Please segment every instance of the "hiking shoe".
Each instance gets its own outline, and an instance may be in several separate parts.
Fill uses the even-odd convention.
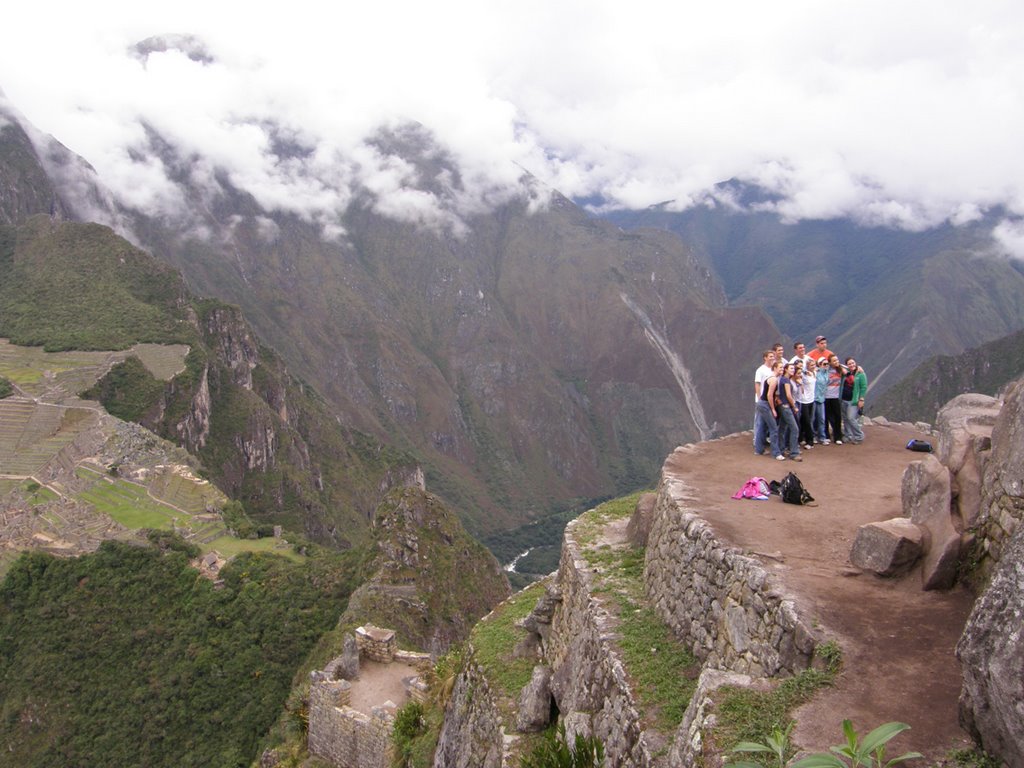
[[[785,457],[784,456],[780,454],[781,455],[775,456],[775,458],[776,460],[781,461],[785,461]]]
[[[829,439],[825,439],[821,444],[826,446],[830,444],[830,440]]]
[[[789,459],[798,462],[802,462],[803,458],[799,455],[791,455]]]
[[[835,443],[835,445],[841,445],[843,444],[842,440],[836,440]]]

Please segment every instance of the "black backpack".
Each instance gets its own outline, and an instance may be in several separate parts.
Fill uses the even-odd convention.
[[[908,442],[906,449],[917,452],[932,452],[932,445],[927,441],[917,439],[913,439]]]
[[[780,494],[783,502],[792,504],[803,505],[815,500],[804,487],[801,481],[794,473],[790,472],[782,480],[780,486]]]

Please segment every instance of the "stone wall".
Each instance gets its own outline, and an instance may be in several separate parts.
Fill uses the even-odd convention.
[[[348,706],[350,683],[344,680],[332,680],[323,672],[315,671],[310,676],[308,747],[310,753],[335,765],[347,768],[389,768],[393,755],[392,733],[395,713],[395,707],[375,707],[368,716]]]
[[[652,757],[661,745],[650,743],[651,736],[644,731],[623,663],[614,644],[615,622],[593,590],[591,574],[576,537],[578,519],[567,526],[563,543],[558,578],[561,600],[554,608],[549,637],[543,647],[544,657],[553,670],[550,687],[560,713],[576,732],[596,736],[604,743],[607,768],[623,766],[649,767],[663,764]]]
[[[357,627],[355,634],[361,656],[380,663],[390,663],[393,659],[397,648],[396,635],[394,630],[380,628],[370,625]]]
[[[648,596],[661,617],[708,667],[761,677],[794,674],[810,666],[818,639],[766,570],[756,560],[716,539],[710,527],[692,507],[690,488],[670,472],[667,462],[659,489],[646,555],[645,578]]]
[[[984,465],[980,512],[975,530],[978,544],[983,552],[985,571],[990,572],[1001,559],[1003,551],[1024,517],[1024,378],[1011,385],[1007,390],[1002,407],[992,431],[989,457]]]

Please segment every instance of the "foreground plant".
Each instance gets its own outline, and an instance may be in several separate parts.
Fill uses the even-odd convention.
[[[784,768],[786,763],[786,754],[789,749],[789,734],[795,722],[791,721],[784,731],[778,728],[773,730],[772,734],[766,738],[766,743],[746,742],[739,742],[732,752],[755,753],[766,753],[774,755],[779,768]],[[763,764],[750,761],[739,761],[728,764],[727,768],[763,768]]]
[[[595,737],[586,737],[577,733],[574,743],[570,746],[564,724],[559,724],[556,730],[546,735],[543,741],[535,747],[533,751],[522,759],[520,768],[601,768],[604,763],[604,747],[600,740]]]
[[[847,744],[832,746],[830,752],[815,753],[796,762],[791,768],[886,768],[909,760],[924,757],[919,752],[909,752],[886,761],[885,756],[886,744],[898,734],[910,728],[906,723],[892,722],[881,725],[870,732],[861,740],[849,719],[843,721],[843,729]]]

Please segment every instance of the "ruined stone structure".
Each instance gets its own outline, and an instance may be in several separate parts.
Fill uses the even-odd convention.
[[[578,520],[567,525],[558,574],[532,614],[523,622],[540,654],[542,674],[535,674],[519,700],[535,710],[543,710],[544,697],[555,705],[571,740],[577,733],[596,736],[604,744],[607,768],[658,768],[691,764],[700,751],[708,713],[708,693],[723,682],[749,682],[751,677],[800,671],[810,665],[818,639],[761,565],[718,540],[690,504],[688,487],[671,473],[671,457],[665,467],[652,513],[647,502],[643,514],[651,514],[644,583],[651,604],[706,665],[698,695],[693,697],[669,754],[657,735],[643,727],[626,669],[613,640],[615,625],[595,589],[597,585],[577,537]],[[510,768],[517,763],[510,757],[516,734],[506,731],[499,704],[478,667],[470,663],[457,681],[435,756],[434,768]],[[536,730],[530,718],[520,718],[519,730]]]
[[[333,659],[325,669],[310,673],[308,747],[310,753],[340,768],[389,768],[393,757],[392,733],[396,711],[404,701],[397,702],[386,700],[364,712],[351,706],[353,683],[359,676],[358,660],[366,660],[384,664],[399,662],[425,672],[431,663],[428,655],[397,650],[394,631],[366,625],[355,630],[355,644],[359,652],[356,663],[346,654]],[[409,679],[406,688],[407,698],[421,699],[426,688],[416,679]],[[346,637],[346,648],[351,644]],[[340,679],[343,673],[349,679]]]
[[[663,619],[708,667],[757,676],[772,676],[795,673],[810,666],[817,640],[806,622],[798,616],[793,600],[788,600],[763,566],[755,559],[718,540],[707,523],[689,503],[688,487],[670,473],[671,456],[663,474],[646,554],[645,579],[649,598]]]

